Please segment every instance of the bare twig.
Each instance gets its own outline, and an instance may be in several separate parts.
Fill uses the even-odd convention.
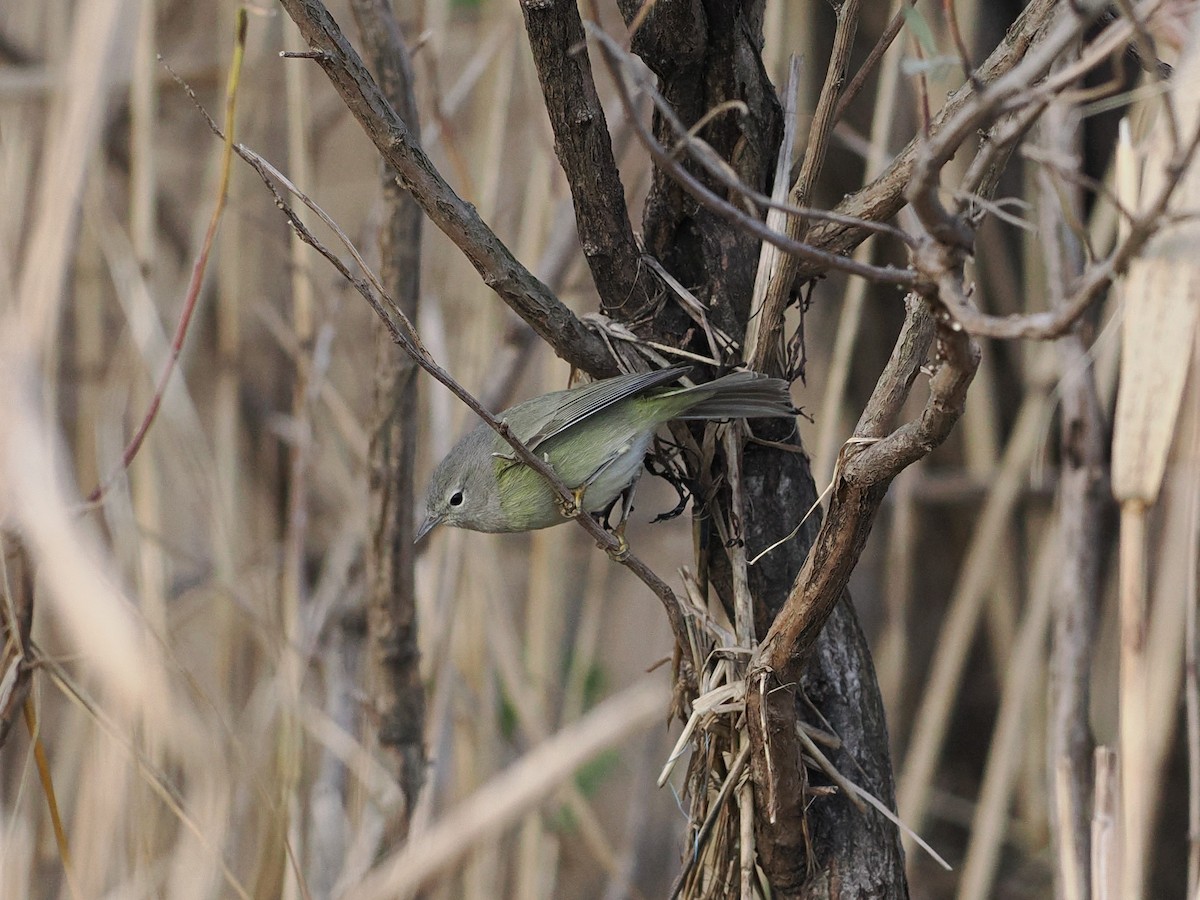
[[[896,10],[884,31],[862,64],[839,96],[837,107],[834,113],[834,122],[841,121],[848,107],[862,90],[868,78],[875,69],[902,29],[906,18],[902,7],[910,0],[896,0],[894,5]]]
[[[275,198],[278,207],[301,238],[325,257],[364,298],[382,321],[392,340],[422,368],[439,381],[512,446],[518,459],[546,479],[566,508],[574,507],[573,495],[544,460],[529,451],[505,424],[501,422],[451,376],[435,362],[423,345],[413,325],[389,296],[381,293],[382,286],[345,235],[328,215],[257,154],[237,144],[235,151],[254,168]],[[619,540],[590,515],[580,514],[574,517],[597,543],[645,584],[662,602],[678,646],[686,646],[687,632],[681,607],[672,589],[641,560],[621,547]],[[334,228],[368,276],[370,283],[352,274],[342,261],[314,236],[277,192],[272,180],[278,180]],[[678,675],[675,713],[682,712],[694,687],[694,674],[689,667],[681,667]]]
[[[1044,312],[1002,317],[982,313],[969,304],[954,304],[949,306],[950,313],[965,329],[974,335],[1006,339],[1021,338],[1043,340],[1055,339],[1066,333],[1105,291],[1116,277],[1124,272],[1162,226],[1167,209],[1181,175],[1190,166],[1200,144],[1200,128],[1197,128],[1167,166],[1165,183],[1131,225],[1128,235],[1110,255],[1085,269],[1062,305]]]
[[[897,154],[885,171],[870,183],[837,205],[836,212],[874,221],[885,221],[895,215],[905,204],[904,194],[910,182],[917,152],[926,136],[922,135],[914,138]],[[1023,59],[1061,8],[1057,0],[1033,0],[1024,9],[1006,36],[976,72],[976,80],[983,85],[989,85],[1009,72]],[[846,252],[862,241],[866,233],[852,226],[818,223],[811,227],[804,239],[810,244],[837,252]],[[934,117],[929,129],[929,136],[937,135],[948,121],[977,100],[976,91],[970,83],[951,94],[944,106]],[[820,267],[804,262],[797,273],[797,278],[805,278],[822,271]]]
[[[1092,19],[1081,11],[1062,13],[1049,29],[1044,39],[1031,49],[1011,70],[988,84],[985,94],[976,93],[921,145],[916,154],[910,184],[904,193],[913,209],[933,238],[951,247],[967,248],[973,239],[969,229],[943,206],[938,194],[940,170],[979,128],[1015,98],[1028,92],[1030,85],[1040,80],[1054,63],[1081,34]]]
[[[643,123],[638,120],[633,100],[623,79],[621,70],[622,58],[619,46],[592,22],[584,26],[604,51],[603,55],[611,70],[629,120],[639,138],[657,164],[705,207],[758,237],[823,269],[839,271],[876,281],[910,288],[915,282],[915,276],[910,270],[889,266],[876,266],[856,261],[793,239],[767,228],[764,223],[721,198],[697,179],[656,140]]]
[[[858,25],[860,0],[846,0],[835,4],[836,28],[822,89],[811,122],[808,142],[798,176],[789,193],[789,201],[798,206],[807,206],[823,165],[835,118],[838,96],[845,76]],[[752,370],[781,374],[786,363],[782,353],[783,315],[792,293],[792,283],[799,266],[799,259],[793,255],[780,259],[770,281],[760,310],[759,337],[748,363]],[[809,225],[808,220],[792,216],[785,224],[785,235],[794,240],[802,239]]]
[[[1078,14],[1063,18],[1052,27],[1047,36],[1018,66],[990,86],[987,92],[958,112],[918,153],[907,195],[916,213],[932,236],[951,246],[962,248],[970,245],[971,235],[965,221],[947,211],[937,196],[938,172],[972,131],[995,110],[1026,93],[1027,85],[1042,76],[1079,35],[1090,19]],[[977,311],[963,296],[956,300],[953,292],[943,293],[941,300],[955,321],[973,334],[1008,338],[1018,337],[1047,339],[1061,336],[1085,312],[1116,275],[1122,272],[1161,226],[1162,218],[1180,177],[1190,164],[1200,142],[1200,127],[1181,145],[1177,145],[1167,164],[1165,183],[1146,205],[1123,243],[1106,259],[1089,267],[1080,277],[1069,299],[1052,311],[1006,317],[989,316]],[[1093,66],[1098,58],[1098,47],[1117,45],[1128,39],[1132,26],[1122,19],[1110,24],[1081,58]],[[1050,76],[1035,95],[1067,87],[1069,74],[1076,77],[1087,68],[1079,61]]]
[[[617,374],[615,361],[609,356],[603,342],[591,331],[513,256],[472,207],[455,194],[413,138],[405,123],[397,116],[321,0],[281,0],[310,46],[321,53],[316,60],[380,153],[431,220],[458,246],[488,285],[566,361],[596,376]]]
[[[790,165],[784,160],[784,178],[780,194],[766,195],[744,182],[707,142],[696,136],[701,124],[717,114],[717,110],[711,110],[695,125],[687,128],[640,64],[627,53],[620,53],[615,42],[588,22],[589,31],[607,46],[610,53],[622,64],[624,72],[640,93],[648,96],[659,114],[679,138],[672,148],[662,147],[662,151],[674,159],[684,151],[723,187],[743,198],[750,214],[756,212],[756,206],[783,213],[788,217],[858,227],[868,232],[892,237],[906,244],[912,244],[911,239],[905,231],[887,223],[853,217],[789,200],[786,179]]]

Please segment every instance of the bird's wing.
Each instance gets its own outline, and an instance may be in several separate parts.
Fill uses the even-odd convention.
[[[675,381],[690,370],[690,366],[679,366],[645,373],[635,373],[602,380],[560,393],[561,403],[548,414],[531,416],[528,404],[520,404],[512,409],[506,417],[511,421],[516,432],[530,450],[536,450],[539,445],[611,405],[657,385]],[[540,402],[537,408],[546,408]]]

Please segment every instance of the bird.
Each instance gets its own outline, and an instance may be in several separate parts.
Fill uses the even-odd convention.
[[[687,387],[670,385],[693,370],[691,366],[677,366],[648,372],[625,374],[542,395],[512,406],[497,417],[533,453],[542,458],[573,493],[576,507],[592,514],[607,514],[624,495],[621,529],[628,514],[630,496],[657,428],[672,420],[712,420],[765,417],[795,416],[787,382],[748,371],[737,371],[703,384]],[[468,432],[433,470],[425,497],[425,516],[414,537],[417,542],[439,525],[492,533],[521,532],[562,524],[573,512],[542,476],[516,459],[510,444],[485,422]]]

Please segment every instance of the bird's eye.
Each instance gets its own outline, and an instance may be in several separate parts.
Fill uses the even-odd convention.
[[[464,499],[462,491],[456,491],[449,497],[449,504],[454,507],[462,505]]]

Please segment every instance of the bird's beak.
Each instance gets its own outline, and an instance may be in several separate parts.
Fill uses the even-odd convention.
[[[417,530],[414,539],[414,544],[419,542],[424,536],[441,522],[443,517],[431,512]]]

